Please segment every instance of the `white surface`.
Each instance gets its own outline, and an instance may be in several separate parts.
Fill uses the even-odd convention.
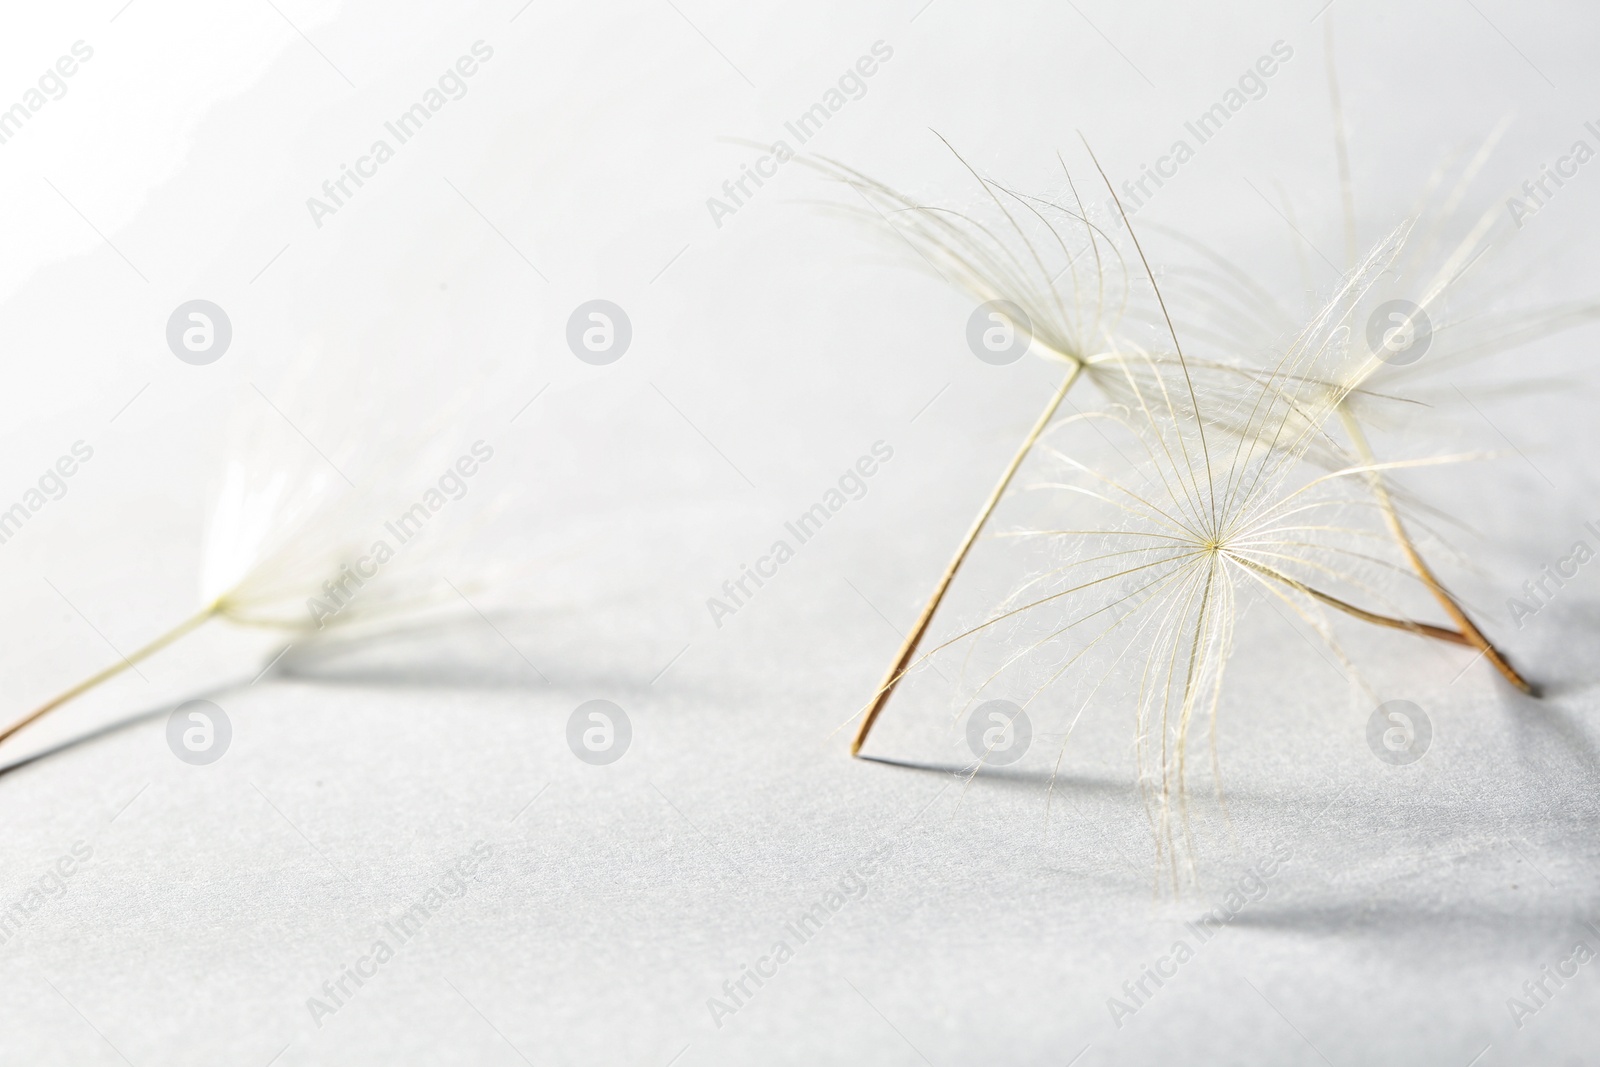
[[[1109,706],[1076,733],[1047,817],[1048,733],[1018,768],[957,780],[964,750],[936,675],[906,687],[874,733],[871,749],[930,769],[847,760],[845,731],[990,483],[1054,382],[1044,364],[979,365],[961,339],[969,305],[806,204],[829,190],[791,166],[718,229],[704,204],[755,152],[718,138],[770,140],[879,39],[895,54],[809,146],[928,198],[960,203],[973,192],[928,126],[985,171],[1028,191],[1055,188],[1054,151],[1085,131],[1115,178],[1136,173],[1279,38],[1296,56],[1138,217],[1194,231],[1262,277],[1296,277],[1295,235],[1251,187],[1288,190],[1302,233],[1333,254],[1341,241],[1317,6],[916,5],[477,7],[289,4],[221,9],[138,0],[53,12],[5,36],[13,94],[79,38],[97,54],[0,154],[12,228],[0,264],[5,370],[0,499],[10,502],[80,437],[97,455],[0,553],[7,713],[31,707],[195,609],[200,534],[230,415],[308,351],[337,352],[366,369],[374,395],[430,400],[442,376],[471,398],[444,436],[493,441],[504,463],[486,471],[516,502],[468,543],[518,570],[488,598],[505,641],[476,617],[250,680],[276,649],[267,638],[206,631],[16,740],[24,754],[114,721],[126,726],[0,777],[2,900],[16,900],[79,840],[94,854],[0,951],[0,1060],[23,1063],[1041,1063],[1442,1063],[1583,1063],[1600,989],[1592,963],[1518,1030],[1505,1003],[1597,925],[1595,579],[1587,570],[1519,632],[1499,605],[1595,519],[1588,332],[1560,336],[1458,378],[1493,424],[1464,407],[1441,413],[1463,441],[1507,456],[1413,483],[1470,528],[1458,539],[1479,566],[1450,575],[1551,696],[1536,705],[1452,651],[1341,630],[1377,685],[1430,710],[1435,747],[1414,767],[1385,767],[1366,748],[1364,706],[1317,651],[1258,606],[1245,615],[1219,742],[1230,826],[1203,781],[1194,800],[1203,878],[1176,902],[1154,893],[1154,850],[1134,784],[1126,713]],[[1518,115],[1478,194],[1485,207],[1564,151],[1593,114],[1595,14],[1574,4],[1399,6],[1340,0],[1333,6],[1363,242],[1388,230],[1442,155]],[[1600,174],[1592,163],[1507,245],[1494,270],[1544,303],[1600,290],[1591,256]],[[704,602],[880,438],[895,458],[751,603],[717,629]],[[314,228],[303,202],[480,38],[495,57],[340,213]],[[1268,889],[1118,1029],[1106,1005],[1276,843],[1293,852]],[[345,1007],[316,1026],[306,1003],[481,840],[494,854]],[[706,1003],[885,842],[868,886],[718,1028]],[[218,684],[236,738],[209,769],[174,760],[162,733],[171,702]],[[235,348],[210,368],[179,364],[162,339],[171,308],[201,295],[229,310]],[[615,366],[587,367],[564,348],[566,315],[595,295],[626,307],[636,339]],[[613,699],[632,716],[634,747],[611,767],[584,766],[565,746],[567,715],[590,698]],[[396,459],[415,426],[362,414],[337,462]],[[979,591],[1004,581],[1004,550],[982,545],[966,578]],[[1496,384],[1555,374],[1572,385],[1516,396]],[[344,392],[293,412],[337,427]]]

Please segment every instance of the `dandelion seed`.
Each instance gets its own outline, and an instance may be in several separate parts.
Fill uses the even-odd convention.
[[[1197,720],[1208,724],[1215,758],[1216,721],[1242,591],[1266,596],[1316,631],[1348,667],[1330,624],[1329,611],[1370,624],[1459,645],[1477,645],[1469,631],[1417,621],[1404,605],[1430,583],[1395,555],[1380,523],[1390,504],[1372,492],[1375,479],[1392,470],[1455,460],[1456,456],[1383,464],[1353,454],[1328,428],[1363,379],[1350,371],[1349,320],[1405,244],[1406,226],[1388,235],[1266,365],[1186,356],[1178,327],[1131,225],[1126,233],[1171,347],[1134,344],[1118,328],[1141,304],[1115,240],[1078,210],[1053,209],[978,178],[1000,221],[988,225],[964,214],[926,208],[836,163],[820,167],[855,189],[929,262],[977,298],[1012,300],[1035,319],[1042,354],[1068,363],[1068,375],[992,492],[863,716],[851,752],[857,751],[899,680],[930,658],[961,643],[992,650],[973,700],[1002,677],[1032,676],[1030,703],[1059,682],[1071,687],[1068,733],[1091,702],[1108,692],[1130,692],[1140,769],[1153,831],[1176,879],[1181,838],[1186,842],[1190,735]],[[1040,451],[1057,476],[1028,488],[1072,501],[1070,526],[1010,531],[1007,536],[1053,544],[1056,560],[985,619],[918,655],[919,646],[950,583],[1030,452]],[[1110,408],[1055,418],[1064,387],[1088,376],[1111,401]],[[1092,250],[1099,267],[1092,275],[1054,284]],[[1322,468],[1304,462],[1314,450],[1329,462]],[[1053,245],[1053,261],[1041,252],[1040,234]]]
[[[211,508],[199,567],[202,608],[167,631],[0,730],[0,744],[56,709],[113,678],[214,620],[278,631],[297,648],[456,602],[443,574],[450,569],[463,576],[486,571],[482,565],[460,566],[462,539],[498,507],[503,497],[484,488],[455,509],[447,528],[396,536],[388,522],[424,500],[432,512],[431,491],[443,505],[442,476],[467,487],[455,465],[460,451],[444,444],[444,416],[434,416],[414,438],[379,451],[364,439],[378,421],[363,419],[362,404],[396,418],[401,411],[394,398],[375,395],[358,364],[310,357],[300,361],[286,388],[319,415],[313,435],[325,441],[321,450],[272,403],[249,393],[225,455],[220,486]],[[344,444],[333,455],[370,455],[352,483],[325,451],[334,438]],[[340,371],[356,376],[358,383],[337,381]]]

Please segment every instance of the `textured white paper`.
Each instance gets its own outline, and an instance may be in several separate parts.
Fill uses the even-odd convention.
[[[517,571],[428,627],[327,654],[291,653],[253,682],[282,646],[272,635],[207,629],[0,747],[0,763],[68,747],[0,776],[0,904],[23,916],[0,946],[0,1059],[35,1064],[592,1063],[596,1064],[1586,1063],[1600,979],[1574,946],[1599,951],[1594,641],[1600,613],[1590,563],[1518,629],[1505,599],[1594,533],[1592,330],[1564,334],[1446,377],[1461,399],[1432,416],[1456,447],[1499,455],[1406,481],[1457,520],[1443,571],[1549,696],[1528,701],[1458,650],[1338,627],[1379,692],[1426,709],[1433,740],[1420,763],[1390,767],[1367,746],[1368,704],[1327,651],[1260,602],[1246,608],[1217,741],[1227,816],[1205,771],[1191,801],[1200,872],[1173,900],[1136,790],[1128,709],[1093,707],[1051,782],[1064,720],[1043,708],[1023,761],[973,778],[952,688],[928,671],[896,695],[867,750],[896,764],[847,759],[852,724],[966,525],[1056,381],[1048,364],[982,365],[962,339],[970,303],[809,202],[841,195],[793,162],[730,201],[745,166],[877,49],[880,59],[805,144],[932,201],[970,203],[975,189],[930,126],[985,172],[1027,191],[1052,192],[1082,130],[1116,181],[1140,175],[1279,40],[1294,54],[1135,216],[1158,263],[1161,225],[1184,227],[1284,291],[1331,286],[1343,241],[1322,35],[1333,19],[1362,243],[1375,241],[1410,208],[1435,164],[1517,116],[1471,202],[1488,211],[1593,134],[1595,15],[1579,5],[983,4],[320,4],[109,3],[30,12],[2,44],[15,100],[80,39],[94,54],[0,149],[5,214],[0,505],[9,506],[80,439],[95,455],[1,550],[6,718],[22,713],[196,610],[200,530],[237,399],[273,395],[290,360],[311,350],[357,356],[382,389],[451,369],[475,403],[446,436],[496,448],[473,490],[514,495],[470,543]],[[1599,162],[1549,192],[1488,271],[1550,303],[1591,295]],[[892,450],[866,487],[729,616],[706,607],[878,441]],[[330,215],[307,207],[480,41],[493,55]],[[175,360],[162,334],[173,307],[214,300],[232,320],[231,350],[204,368]],[[225,709],[233,739],[218,763],[188,766],[167,745],[168,712],[198,694]],[[593,298],[624,307],[634,335],[622,360],[591,367],[567,350],[567,316]],[[621,760],[593,767],[568,748],[568,717],[597,698],[624,709],[633,737]],[[980,543],[941,634],[1006,590],[1005,546]],[[376,421],[368,447],[397,452],[414,427]],[[1432,447],[1398,425],[1379,436],[1396,450]]]

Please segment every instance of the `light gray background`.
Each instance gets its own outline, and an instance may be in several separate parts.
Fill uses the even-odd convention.
[[[726,4],[657,0],[586,5],[107,1],[8,13],[0,102],[10,102],[77,39],[96,55],[0,152],[4,204],[0,500],[8,504],[78,438],[96,457],[1,553],[5,714],[21,713],[195,610],[199,539],[230,423],[309,351],[362,368],[290,414],[346,433],[337,463],[403,462],[413,426],[369,402],[449,378],[471,402],[447,415],[445,437],[495,443],[483,491],[511,491],[509,506],[469,535],[475,558],[512,567],[482,594],[500,633],[459,611],[443,627],[257,673],[279,648],[270,636],[207,630],[17,739],[5,764],[112,723],[119,728],[0,777],[0,892],[15,900],[78,840],[94,855],[0,952],[0,1061],[8,1063],[1030,1063],[1591,1063],[1600,981],[1593,963],[1518,1030],[1505,1000],[1596,934],[1596,633],[1600,606],[1589,570],[1518,631],[1503,600],[1595,520],[1592,329],[1546,341],[1453,379],[1479,406],[1444,413],[1463,440],[1504,457],[1415,483],[1468,526],[1451,577],[1551,696],[1535,705],[1452,651],[1348,632],[1379,689],[1429,710],[1434,748],[1414,767],[1386,767],[1365,746],[1367,706],[1302,634],[1257,606],[1245,614],[1220,737],[1228,823],[1205,782],[1196,790],[1202,877],[1176,901],[1154,891],[1154,849],[1134,785],[1126,714],[1108,706],[1076,734],[1048,814],[1045,793],[1060,725],[1047,721],[1022,764],[963,783],[960,724],[933,674],[890,706],[871,746],[926,770],[847,760],[847,730],[970,516],[1054,382],[1038,360],[990,368],[964,348],[967,303],[807,202],[838,195],[794,164],[718,228],[704,202],[773,136],[881,39],[895,54],[809,146],[930,199],[962,203],[973,191],[929,127],[998,179],[1046,193],[1081,129],[1118,181],[1154,159],[1276,39],[1295,57],[1138,217],[1195,232],[1258,275],[1288,280],[1306,257],[1321,288],[1335,279],[1257,191],[1289,194],[1304,238],[1335,257],[1341,243],[1322,34],[1333,17],[1364,243],[1399,220],[1435,162],[1516,116],[1475,202],[1490,207],[1598,120],[1595,12],[1575,3],[1136,3]],[[1508,243],[1494,274],[1540,302],[1596,293],[1597,161]],[[895,458],[748,606],[716,628],[704,602],[880,438]],[[495,57],[345,208],[316,228],[306,200],[479,38]],[[1276,842],[1294,852],[1270,888],[1120,1029],[1105,1004]],[[494,848],[468,887],[320,1029],[305,1003],[479,840]],[[881,842],[890,847],[869,885],[720,1029],[705,1003]],[[232,717],[234,747],[212,767],[187,767],[164,747],[166,710],[204,690]],[[591,698],[613,699],[632,716],[634,747],[609,768],[579,763],[563,741],[569,712]],[[587,367],[563,346],[567,314],[597,296],[628,309],[635,341],[616,365]],[[195,296],[228,309],[234,347],[209,368],[181,364],[164,347],[166,316]],[[1564,377],[1561,387],[1519,394],[1502,383]],[[996,546],[983,545],[970,575],[980,591]]]

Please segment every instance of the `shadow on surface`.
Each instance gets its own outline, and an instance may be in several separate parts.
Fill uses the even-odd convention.
[[[521,648],[503,618],[496,622],[476,616],[461,615],[410,622],[381,629],[345,635],[335,633],[303,645],[291,645],[274,666],[273,674],[281,678],[329,683],[440,688],[524,688],[545,686],[547,679],[533,658]]]
[[[1592,894],[1577,893],[1559,899],[1551,897],[1528,902],[1516,910],[1497,908],[1477,899],[1437,902],[1392,899],[1356,901],[1331,900],[1321,903],[1269,900],[1247,906],[1229,925],[1266,932],[1373,942],[1389,948],[1404,940],[1424,943],[1437,953],[1448,943],[1460,954],[1470,958],[1485,945],[1505,945],[1509,934],[1517,944],[1559,943],[1569,935],[1581,937],[1586,929],[1581,923],[1591,912]]]
[[[220,685],[151,707],[134,712],[58,742],[46,748],[9,762],[0,763],[0,778],[19,769],[87,743],[116,733],[146,721],[158,718],[191,700],[216,698],[246,686],[249,681],[239,681]]]
[[[1069,790],[1090,791],[1125,794],[1133,789],[1128,782],[1116,779],[1053,772],[1042,769],[1013,768],[973,763],[961,764],[922,762],[861,754],[860,761],[927,773],[950,775],[959,779],[998,785],[1049,787],[1053,782],[1057,791]]]

